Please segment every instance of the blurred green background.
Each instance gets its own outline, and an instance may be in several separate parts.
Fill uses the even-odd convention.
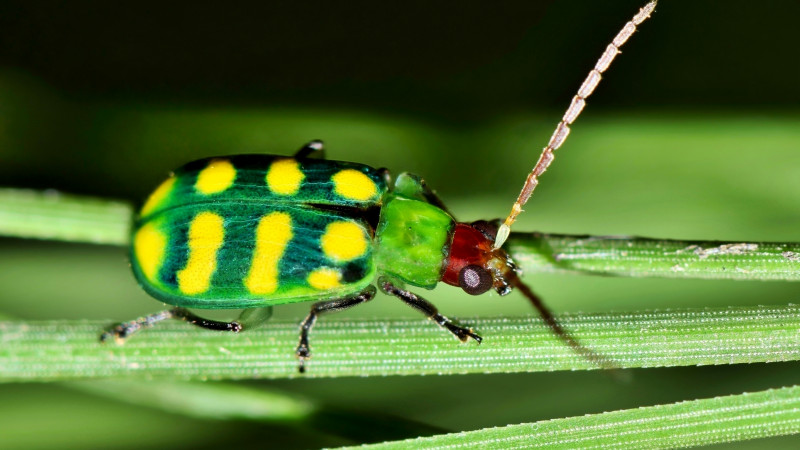
[[[424,176],[461,220],[504,216],[570,98],[618,28],[638,10],[642,1],[466,2],[339,3],[297,2],[228,5],[188,2],[6,2],[0,3],[0,185],[63,191],[139,202],[169,171],[187,161],[213,155],[256,152],[290,154],[309,139],[324,139],[329,158],[356,161]],[[682,239],[799,241],[800,237],[800,62],[798,58],[800,3],[792,0],[763,2],[662,0],[652,20],[644,24],[612,66],[515,228],[559,233],[626,234]],[[417,422],[426,432],[466,430],[764,389],[796,383],[798,363],[636,370],[630,383],[622,384],[598,372],[248,382],[300,394],[324,406],[326,413],[312,423],[265,424],[242,421],[203,421],[116,402],[56,385],[0,385],[0,447],[163,448],[210,448],[235,442],[238,447],[316,447],[415,436],[422,432],[393,429],[392,423]],[[129,272],[124,249],[0,239],[0,313],[23,319],[103,318],[122,321],[161,307],[139,290]],[[800,285],[781,283],[535,276],[528,279],[556,312],[572,312],[790,303],[800,301]],[[530,314],[528,305],[517,295],[472,297],[446,286],[427,294],[443,312],[458,317]],[[340,315],[344,317],[415,317],[414,312],[387,297]],[[277,308],[276,316],[301,320],[308,304]],[[797,447],[795,438],[778,438],[772,446]],[[750,442],[737,447],[756,448],[765,442]]]

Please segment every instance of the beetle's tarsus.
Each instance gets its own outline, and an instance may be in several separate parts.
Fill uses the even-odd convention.
[[[307,342],[303,342],[301,337],[301,341],[296,350],[296,355],[298,359],[298,372],[302,374],[306,371],[305,367],[305,363],[310,357],[310,350]]]
[[[310,357],[310,349],[307,340],[307,336],[301,336],[301,339],[296,350],[296,355],[301,361]]]
[[[474,340],[480,344],[482,341],[482,337],[474,332],[471,328],[462,327],[455,324],[444,316],[439,315],[440,317],[449,322],[440,323],[436,321],[441,325],[456,336],[462,343],[466,343],[470,338]]]
[[[482,341],[482,337],[473,332],[473,330],[469,328],[460,328],[459,333],[459,338],[462,342],[466,342],[470,339],[475,340],[479,345]]]
[[[142,318],[134,321],[113,324],[106,329],[99,337],[100,342],[103,343],[113,338],[114,341],[119,344],[123,343],[126,339],[140,329],[144,325],[139,321],[143,321],[146,318]]]
[[[456,325],[455,322],[448,318],[439,314],[439,318],[431,318],[441,326],[449,331],[457,337],[462,343],[466,343],[471,338],[479,343],[482,341],[482,337],[476,334],[470,329]]]
[[[296,351],[296,356],[297,354],[298,358],[305,359],[309,357],[310,357],[310,351],[307,343],[303,343],[298,346],[298,347]]]
[[[99,337],[99,342],[104,343],[110,339],[113,338],[118,341],[122,340],[120,337],[119,333],[114,332],[110,331],[104,331]]]

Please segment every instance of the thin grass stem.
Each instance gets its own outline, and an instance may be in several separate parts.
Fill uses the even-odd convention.
[[[298,340],[298,324],[292,321],[273,321],[262,327],[237,334],[201,330],[184,323],[164,323],[129,338],[123,345],[99,342],[98,337],[106,321],[56,321],[40,322],[0,321],[0,382],[27,381],[57,381],[93,378],[240,379],[299,377],[294,351]],[[593,369],[598,367],[564,346],[536,316],[462,320],[484,335],[483,344],[462,344],[426,320],[324,320],[315,327],[311,342],[313,354],[304,377],[370,376],[522,372]],[[559,321],[588,347],[610,359],[620,368],[652,367],[788,361],[800,359],[800,306],[697,309],[559,316]]]

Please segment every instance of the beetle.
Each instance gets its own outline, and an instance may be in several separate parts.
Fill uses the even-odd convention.
[[[350,162],[325,160],[322,140],[311,141],[290,157],[267,155],[239,155],[201,159],[180,167],[148,197],[133,224],[130,257],[135,278],[147,293],[175,308],[109,327],[100,337],[104,341],[112,338],[121,341],[142,328],[173,317],[207,329],[238,332],[270,317],[272,305],[316,301],[300,326],[300,337],[296,352],[301,373],[310,357],[309,334],[320,314],[344,310],[372,300],[378,289],[416,309],[463,342],[483,340],[474,330],[442,315],[434,305],[405,286],[431,289],[440,282],[459,287],[472,296],[492,290],[502,296],[516,288],[528,298],[554,333],[581,354],[603,364],[603,358],[584,347],[567,332],[520,277],[520,273],[509,254],[502,247],[515,220],[538,183],[538,178],[553,161],[553,152],[563,144],[573,123],[621,47],[655,8],[655,0],[641,9],[620,31],[592,69],[563,116],[505,221],[458,222],[419,176],[403,172],[393,180],[388,171]],[[207,320],[186,309],[245,309],[239,319],[229,322]]]

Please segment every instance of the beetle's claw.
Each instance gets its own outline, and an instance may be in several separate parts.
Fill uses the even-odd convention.
[[[466,343],[470,338],[474,340],[480,344],[483,338],[477,334],[470,328],[463,327],[457,326],[453,324],[448,324],[444,326],[446,326],[462,343]]]
[[[483,338],[479,335],[475,333],[474,333],[472,329],[467,329],[467,335],[468,337],[473,339],[474,340],[479,344],[482,342]]]
[[[470,338],[474,340],[479,344],[482,342],[482,337],[474,332],[471,328],[460,328],[457,336],[461,342],[466,343]]]

